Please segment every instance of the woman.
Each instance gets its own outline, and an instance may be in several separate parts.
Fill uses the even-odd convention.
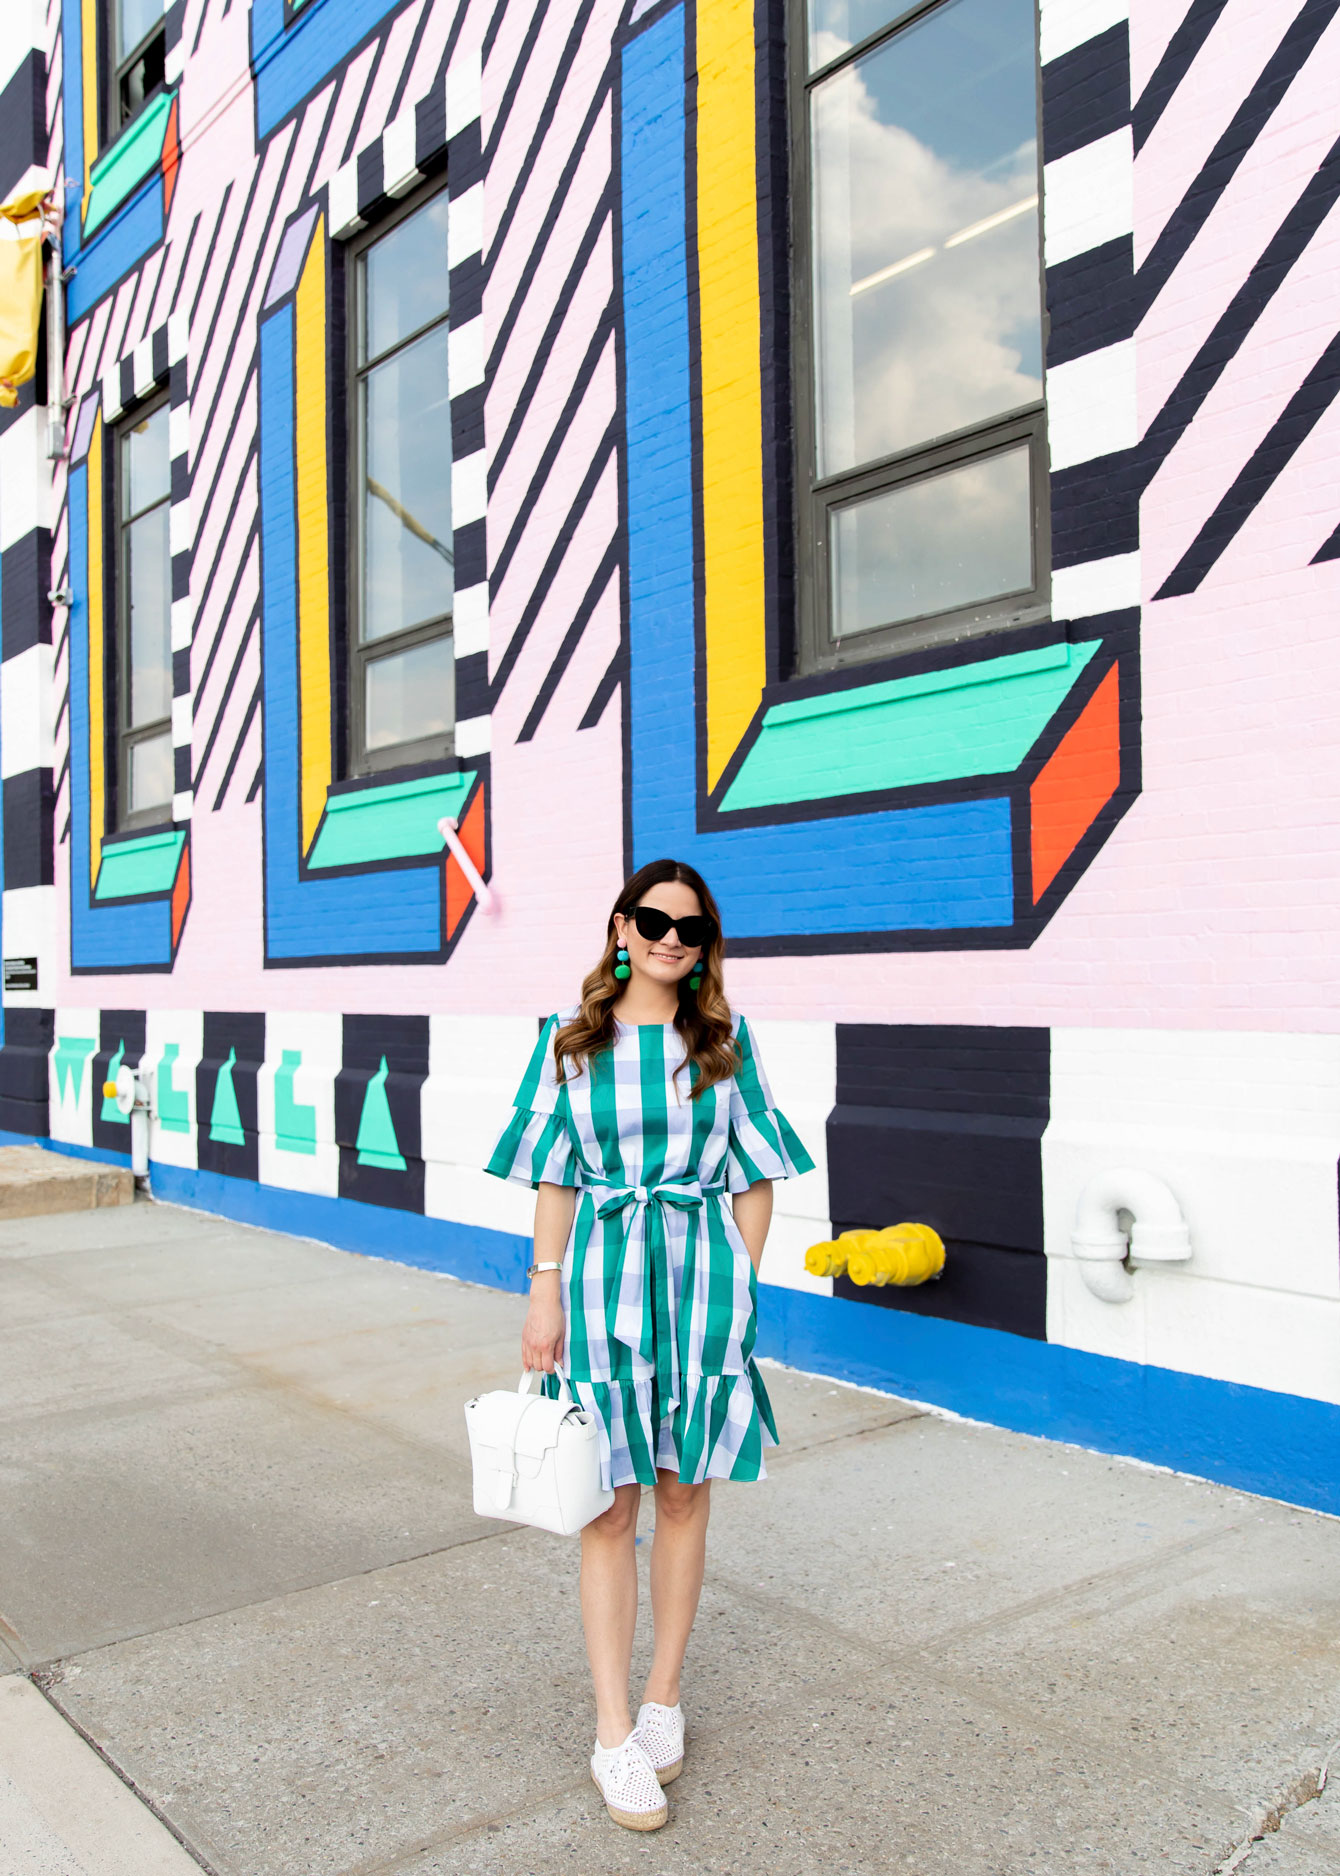
[[[614,1822],[639,1831],[659,1828],[668,1815],[661,1787],[678,1776],[684,1755],[679,1676],[703,1581],[711,1479],[762,1479],[764,1447],[777,1444],[771,1406],[751,1354],[755,1338],[755,1280],[771,1216],[771,1180],[810,1170],[812,1162],[771,1099],[747,1025],[726,1004],[722,975],[723,937],[716,903],[696,870],[664,859],[642,868],[623,886],[610,917],[603,957],[583,984],[580,1006],[547,1021],[488,1170],[537,1187],[530,1305],[521,1338],[524,1366],[552,1377],[559,1362],[600,1427],[602,1471],[615,1503],[582,1532],[581,1605],[598,1714],[591,1772]],[[655,1653],[635,1726],[629,1708],[629,1678],[637,1609],[636,1526],[642,1487],[655,1488],[655,1534],[650,1567]]]

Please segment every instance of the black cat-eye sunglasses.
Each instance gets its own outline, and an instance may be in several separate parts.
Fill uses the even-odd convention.
[[[715,920],[706,915],[689,915],[676,920],[659,909],[644,905],[637,905],[630,915],[641,937],[649,942],[656,942],[665,938],[671,930],[677,931],[680,943],[687,949],[706,947],[712,942],[716,932]]]

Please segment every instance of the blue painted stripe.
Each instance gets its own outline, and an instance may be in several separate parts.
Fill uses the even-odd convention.
[[[70,776],[70,870],[71,960],[74,969],[153,967],[172,963],[170,898],[124,905],[92,903],[90,885],[90,769],[88,563],[89,530],[87,465],[81,464],[70,472],[68,490],[71,584],[74,592],[69,621]]]
[[[163,181],[161,169],[101,228],[97,236],[78,253],[75,273],[67,288],[67,322],[72,325],[82,318],[158,244],[164,234]],[[72,220],[77,218],[73,210],[78,198],[71,194]]]
[[[298,759],[300,749],[294,439],[294,332],[292,307],[285,305],[261,325],[261,376],[260,390],[263,625],[264,870],[267,957],[272,960],[362,956],[374,958],[437,954],[443,946],[444,884],[442,864],[335,878],[302,879],[299,869],[301,834]]]
[[[44,1136],[36,1136],[0,1128],[0,1145],[19,1145],[44,1148],[62,1155],[96,1163],[128,1167],[132,1164],[130,1154],[102,1148],[92,1148]]]
[[[1150,1462],[1330,1513],[1340,1515],[1340,1406],[1139,1364],[953,1322],[761,1285],[757,1351],[795,1366],[929,1403],[997,1426]]]
[[[254,73],[258,135],[262,138],[346,59],[347,55],[393,11],[386,0],[310,0],[288,26],[284,22],[284,0],[253,0],[251,15],[251,60]]]
[[[761,1284],[757,1352],[800,1368],[923,1402],[999,1427],[1149,1462],[1340,1516],[1340,1406],[1111,1358],[1000,1332]],[[153,1162],[150,1183],[157,1199],[215,1213],[243,1224],[322,1240],[338,1248],[521,1293],[532,1252],[532,1239],[339,1198],[331,1199]],[[40,1145],[70,1156],[126,1165],[128,1156],[0,1130],[0,1144]]]
[[[346,1251],[452,1275],[466,1280],[521,1294],[527,1287],[525,1272],[532,1258],[532,1239],[350,1200],[297,1192],[214,1173],[152,1163],[150,1184],[157,1199],[210,1211],[242,1223],[323,1241]]]
[[[1014,912],[1010,802],[1001,797],[707,833],[698,832],[695,705],[690,675],[696,667],[689,307],[686,238],[684,18],[680,6],[629,42],[623,53],[621,138],[623,299],[629,512],[631,776],[634,866],[668,853],[693,862],[710,878],[732,937],[1008,927]]]
[[[941,1407],[987,1424],[1152,1463],[1340,1516],[1340,1406],[1148,1366],[982,1328],[763,1284],[758,1291],[758,1353],[816,1373]],[[529,1238],[340,1198],[335,1200],[154,1162],[149,1173],[155,1197],[265,1229],[314,1238],[342,1249],[522,1294],[531,1253]],[[128,1157],[0,1130],[3,1146],[48,1146],[61,1154],[128,1166]]]
[[[78,184],[65,195],[66,210],[62,233],[62,256],[67,265],[78,255],[81,233],[81,215],[80,202],[84,179],[82,68],[82,0],[62,0],[61,36],[64,133],[63,171]],[[75,315],[70,313],[66,315],[73,322]]]

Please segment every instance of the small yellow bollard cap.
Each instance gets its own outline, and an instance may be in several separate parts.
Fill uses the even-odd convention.
[[[817,1243],[808,1248],[805,1255],[805,1270],[812,1276],[821,1278],[840,1276],[846,1273],[848,1247],[839,1240],[830,1240]]]
[[[103,1094],[108,1099],[112,1099],[116,1098],[118,1092],[116,1080],[106,1080],[103,1085]]]

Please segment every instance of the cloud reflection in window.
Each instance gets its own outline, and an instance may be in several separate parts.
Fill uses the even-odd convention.
[[[812,94],[813,233],[818,475],[833,475],[1042,400],[1034,28],[1026,0],[953,0],[817,86]],[[840,35],[815,33],[816,64],[846,49]]]

